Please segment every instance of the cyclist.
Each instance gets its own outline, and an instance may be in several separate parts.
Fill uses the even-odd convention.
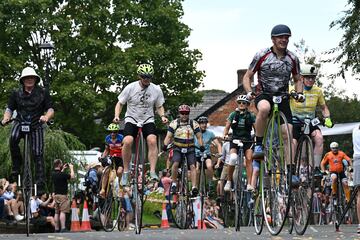
[[[222,153],[218,160],[217,165],[216,163],[215,168],[220,168],[221,163],[223,163],[222,172],[221,170],[220,178],[218,182],[218,187],[217,192],[219,197],[218,200],[221,200],[221,198],[224,194],[223,191],[224,187],[224,183],[226,183],[229,165],[230,157],[230,142],[227,141],[223,143],[222,148]],[[232,139],[232,130],[230,129],[227,136],[230,139]]]
[[[347,178],[345,174],[343,163],[342,161],[345,160],[352,166],[352,162],[351,160],[343,151],[339,150],[339,144],[336,142],[331,142],[330,147],[331,151],[325,154],[325,155],[321,162],[321,169],[324,173],[325,171],[325,167],[328,163],[329,165],[329,171],[331,175],[332,185],[332,195],[336,195],[337,193],[337,174],[338,174],[342,183],[344,189],[346,201],[347,203],[350,199],[350,190],[347,182]]]
[[[211,144],[215,144],[217,148],[218,154],[221,154],[222,150],[221,144],[213,132],[207,129],[208,119],[208,118],[204,116],[200,116],[197,121],[199,125],[201,131],[202,141],[205,148],[206,157],[204,166],[206,170],[207,176],[209,183],[210,189],[212,188],[213,184],[213,178],[214,174],[213,165],[211,157],[211,153],[210,148]],[[199,171],[201,164],[201,153],[199,149],[200,145],[196,138],[195,139],[195,147],[196,145],[195,154],[197,162],[197,168]]]
[[[201,135],[201,131],[198,123],[194,120],[189,119],[190,110],[189,106],[184,104],[178,107],[179,117],[171,122],[168,128],[167,134],[164,140],[163,150],[166,151],[169,143],[173,140],[174,147],[174,151],[172,161],[173,162],[172,167],[171,173],[172,183],[170,190],[174,194],[176,191],[177,186],[177,182],[178,169],[182,159],[182,155],[181,152],[182,148],[187,148],[186,156],[190,170],[191,175],[192,189],[192,195],[195,196],[198,194],[197,181],[195,150],[194,137],[195,135],[200,145],[200,151],[203,152],[205,151]]]
[[[21,84],[20,88],[12,92],[9,98],[8,104],[3,117],[2,124],[7,124],[10,120],[15,109],[17,113],[14,123],[11,130],[10,139],[10,148],[12,163],[12,170],[10,178],[10,182],[16,182],[21,168],[22,157],[19,146],[20,139],[24,137],[20,130],[21,117],[31,117],[31,135],[30,133],[32,154],[35,162],[36,183],[38,192],[44,192],[45,184],[45,169],[43,156],[44,144],[44,133],[42,123],[48,122],[54,115],[52,100],[48,91],[38,85],[41,79],[32,67],[27,67],[23,69],[19,80]]]
[[[224,136],[225,140],[228,136],[229,130],[231,127],[233,134],[233,139],[239,139],[245,141],[251,141],[251,132],[255,122],[255,115],[247,110],[250,103],[246,95],[239,95],[236,100],[237,104],[237,108],[235,111],[231,112],[227,119],[226,124],[224,130]],[[239,146],[230,141],[230,158],[227,177],[227,181],[224,188],[225,191],[231,191],[231,184],[235,167],[237,161],[243,162],[243,159],[238,159],[238,147]],[[253,152],[251,148],[253,144],[245,142],[243,146],[243,150],[246,162],[247,183],[247,190],[255,190],[251,180],[252,178],[252,156]]]
[[[153,66],[149,64],[142,64],[137,67],[137,72],[139,80],[129,84],[125,87],[118,97],[118,101],[115,107],[115,112],[113,122],[118,124],[120,120],[119,116],[124,105],[127,104],[127,108],[125,117],[130,116],[137,120],[135,121],[131,118],[126,118],[125,123],[123,145],[122,153],[124,162],[124,170],[121,181],[121,185],[128,185],[129,165],[131,158],[133,142],[137,135],[138,129],[136,121],[142,122],[150,117],[154,117],[154,108],[164,124],[168,122],[167,118],[164,114],[165,111],[163,105],[165,101],[162,90],[156,85],[151,82],[153,78],[154,72]],[[148,147],[148,157],[150,164],[150,178],[154,180],[158,181],[159,179],[155,171],[158,153],[157,147],[156,126],[155,128],[154,118],[151,118],[145,123],[143,127],[144,138],[146,139]]]
[[[114,161],[116,174],[120,181],[123,170],[122,148],[123,135],[118,133],[120,129],[119,125],[114,123],[110,123],[106,130],[110,132],[110,134],[105,137],[105,149],[101,157],[101,159],[107,159],[105,158],[110,155],[111,161]],[[108,179],[108,176],[103,176],[103,179],[101,189],[99,193],[100,197],[105,197],[105,190],[108,183],[106,180]],[[108,175],[111,172],[107,171]]]
[[[257,53],[253,59],[247,71],[244,76],[243,81],[244,88],[247,93],[247,97],[250,99],[254,98],[251,86],[251,80],[257,71],[258,73],[258,83],[256,87],[256,93],[255,104],[258,111],[255,124],[256,134],[256,145],[255,143],[253,158],[255,159],[259,159],[263,158],[264,154],[262,143],[267,120],[273,106],[272,97],[275,94],[283,94],[288,93],[290,78],[291,74],[295,83],[295,89],[298,94],[296,99],[299,101],[304,101],[303,88],[302,82],[299,73],[299,61],[295,54],[288,50],[287,47],[291,33],[290,27],[281,24],[273,27],[271,35],[273,46]],[[288,122],[290,133],[292,133],[292,116],[290,108],[289,99],[284,99],[279,105],[279,110],[284,113]],[[299,181],[295,176],[292,180],[295,182]],[[284,142],[290,141],[284,136]],[[292,170],[294,173],[295,169],[293,166]]]
[[[360,183],[360,134],[360,125],[354,128],[352,133],[353,151],[354,152],[353,157],[353,167],[354,165],[353,179],[354,187],[359,187]],[[359,224],[357,228],[357,233],[360,234],[360,191],[358,191],[357,194],[357,202],[356,206],[357,212],[358,222]]]
[[[304,93],[306,101],[302,102],[298,102],[293,99],[290,100],[290,104],[293,116],[303,120],[307,117],[312,119],[315,118],[316,112],[316,107],[318,106],[321,108],[322,114],[325,119],[325,126],[329,128],[333,126],[330,116],[330,112],[325,102],[325,101],[322,89],[315,85],[314,85],[316,77],[318,73],[318,68],[312,65],[305,64],[301,65],[300,72],[301,78],[303,82],[304,86]],[[321,178],[321,174],[319,166],[322,158],[323,150],[323,136],[318,126],[314,126],[310,125],[310,131],[311,137],[314,143],[314,158],[315,166],[314,173],[316,177]],[[297,141],[300,137],[302,125],[296,118],[293,118],[293,133],[294,143],[296,146]]]

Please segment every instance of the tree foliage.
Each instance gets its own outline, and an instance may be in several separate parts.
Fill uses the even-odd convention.
[[[102,143],[103,128],[96,123],[105,126],[112,120],[116,98],[122,88],[130,82],[136,80],[136,68],[138,63],[151,62],[155,69],[154,83],[161,85],[166,98],[166,109],[174,109],[181,101],[190,104],[201,101],[201,96],[196,90],[201,83],[204,73],[196,69],[197,62],[202,58],[200,51],[189,49],[187,39],[190,34],[190,28],[180,21],[183,14],[182,0],[97,0],[89,1],[39,0],[35,1],[31,0],[18,1],[4,0],[0,3],[0,78],[0,91],[4,93],[0,97],[0,103],[4,107],[10,90],[17,85],[15,81],[24,65],[33,65],[44,76],[44,59],[39,50],[39,42],[52,41],[56,48],[52,57],[50,75],[52,80],[51,87],[56,113],[56,123],[64,130],[74,134],[89,147]]]
[[[333,59],[335,63],[340,63],[341,67],[340,71],[338,75],[344,78],[346,71],[350,70],[354,74],[360,73],[360,64],[359,60],[360,52],[360,1],[354,0],[348,0],[348,9],[343,12],[343,16],[339,19],[335,21],[331,22],[330,27],[332,28],[336,27],[340,28],[344,30],[344,34],[337,48],[332,49],[327,53],[337,53],[337,56]]]

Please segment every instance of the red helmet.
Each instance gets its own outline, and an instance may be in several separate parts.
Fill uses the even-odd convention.
[[[178,112],[185,112],[189,113],[190,111],[190,107],[188,105],[182,104],[184,105],[180,105],[178,108]]]

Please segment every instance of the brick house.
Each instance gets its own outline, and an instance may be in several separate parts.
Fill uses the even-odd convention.
[[[230,113],[235,110],[237,106],[236,102],[236,98],[241,94],[245,94],[244,87],[243,89],[242,79],[246,71],[247,70],[243,69],[237,71],[238,77],[238,86],[235,90],[230,93],[211,91],[203,96],[202,103],[194,107],[192,107],[190,117],[192,119],[196,119],[201,116],[207,116],[209,120],[209,125],[212,127],[221,127],[225,126],[226,120]],[[256,112],[256,107],[252,104],[249,111]]]

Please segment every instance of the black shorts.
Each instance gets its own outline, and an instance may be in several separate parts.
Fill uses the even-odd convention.
[[[251,143],[243,143],[243,151],[244,155],[245,153],[248,149],[251,149],[253,144]],[[238,145],[233,143],[234,142],[230,142],[230,149],[235,148],[237,152],[239,151],[239,147]]]
[[[303,126],[303,124],[299,123],[293,123],[293,138],[297,140],[299,140],[302,131],[301,130]],[[313,131],[318,130],[319,130],[321,129],[317,126],[312,126],[310,123],[310,135]]]
[[[291,113],[289,98],[283,98],[281,103],[277,106],[279,106],[279,110],[284,114],[289,124],[292,124],[292,111]],[[261,100],[265,100],[269,102],[271,106],[271,108],[272,110],[274,104],[272,100],[272,95],[263,93],[262,93],[257,96],[256,97],[255,101],[256,109],[258,104]],[[281,120],[281,124],[283,123]],[[271,110],[270,112],[271,115]]]
[[[202,157],[201,156],[197,156],[196,159],[196,160],[199,164],[199,168],[201,165],[201,159]],[[211,159],[211,156],[206,156],[205,161],[208,159],[212,160]],[[204,168],[207,169],[206,162],[204,162]]]
[[[124,137],[129,135],[134,137],[134,140],[136,137],[138,132],[138,128],[136,125],[129,122],[128,121],[125,125],[124,132]],[[150,135],[152,134],[156,135],[156,128],[155,123],[151,122],[144,125],[142,128],[143,135],[145,139]]]
[[[179,162],[181,166],[181,164],[183,160],[183,154],[185,154],[187,159],[187,162],[188,166],[195,165],[195,148],[193,147],[187,148],[187,153],[181,153],[181,148],[177,147],[174,147],[172,162]]]
[[[119,167],[123,167],[123,159],[120,157],[111,157],[111,160],[114,161],[115,165],[115,166],[116,171]]]

